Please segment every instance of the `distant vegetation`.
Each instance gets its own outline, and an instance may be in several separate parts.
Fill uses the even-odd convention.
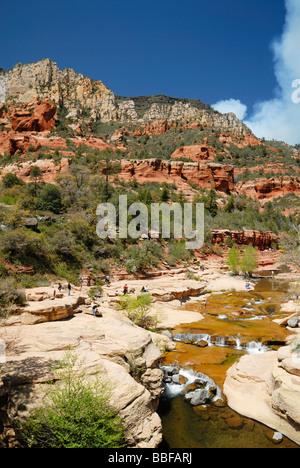
[[[134,181],[126,183],[118,179],[118,163],[111,160],[111,151],[107,150],[102,152],[96,151],[88,153],[76,152],[70,173],[57,175],[55,185],[42,182],[39,171],[32,169],[29,183],[25,184],[13,174],[7,174],[3,179],[0,189],[0,250],[3,261],[0,273],[3,277],[11,274],[17,279],[15,287],[23,287],[36,284],[44,284],[49,279],[59,277],[77,283],[82,268],[88,266],[94,278],[106,274],[114,267],[121,267],[132,273],[159,266],[164,260],[171,266],[193,258],[193,253],[185,248],[184,240],[180,241],[173,238],[158,240],[127,240],[100,239],[96,233],[96,209],[99,203],[108,202],[113,203],[118,211],[118,198],[120,194],[128,196],[128,205],[139,201],[149,205],[153,202],[167,201],[185,203],[184,194],[178,192],[175,185],[150,183],[141,185]],[[242,195],[220,196],[213,190],[198,189],[195,196],[195,201],[205,203],[205,249],[215,250],[210,241],[210,229],[224,229],[241,230],[246,229],[269,230],[275,233],[286,232],[289,237],[296,238],[293,226],[296,222],[295,216],[284,216],[282,210],[290,206],[293,195],[277,200],[267,202],[261,210],[259,202]],[[115,181],[109,183],[99,171],[100,167],[109,167]],[[35,275],[18,275],[18,265],[33,267]],[[27,220],[32,218],[37,220],[37,225],[29,225]],[[294,196],[293,203],[299,203],[299,199]]]
[[[68,149],[74,153],[70,173],[57,175],[55,184],[42,183],[40,170],[34,164],[31,170],[29,183],[25,184],[14,174],[8,173],[3,178],[0,188],[0,278],[14,277],[14,288],[19,288],[45,284],[53,278],[63,278],[76,284],[83,267],[88,267],[95,282],[115,268],[123,268],[134,274],[160,265],[164,261],[172,267],[194,259],[193,253],[185,248],[185,241],[176,239],[116,240],[112,239],[100,240],[96,233],[96,208],[99,203],[110,202],[118,208],[118,198],[120,194],[128,196],[128,205],[139,201],[150,205],[155,202],[186,202],[184,194],[178,191],[175,184],[139,183],[134,179],[128,184],[117,178],[121,170],[120,160],[128,156],[139,159],[150,158],[169,159],[172,153],[181,146],[208,144],[215,149],[218,164],[230,164],[241,170],[235,177],[235,182],[288,174],[297,177],[300,166],[300,158],[298,150],[282,142],[266,141],[261,145],[240,148],[232,143],[226,144],[220,141],[220,130],[200,125],[196,128],[188,128],[188,119],[176,123],[162,135],[132,135],[142,124],[127,124],[123,140],[126,151],[108,149],[104,151],[95,150],[85,145],[76,148],[71,139],[77,133],[69,126],[74,120],[67,117],[67,110],[61,107],[58,111],[57,127],[51,131],[50,136],[60,136],[65,139]],[[252,229],[285,234],[283,249],[289,239],[295,251],[300,244],[300,240],[294,227],[299,224],[297,214],[285,216],[283,210],[300,207],[300,199],[292,193],[281,198],[266,202],[262,207],[258,201],[241,194],[221,195],[212,190],[199,189],[191,184],[195,192],[194,201],[205,203],[205,252],[218,252],[218,247],[211,245],[210,234],[212,229],[225,229],[237,230]],[[109,142],[114,132],[124,125],[120,122],[90,121],[89,109],[82,109],[82,136],[96,135]],[[31,147],[23,157],[33,162],[40,159],[53,159],[57,165],[62,157],[61,149],[51,150],[45,146],[35,152]],[[151,100],[141,97],[135,99],[137,107],[142,113],[149,108]],[[6,153],[0,160],[1,166],[20,161],[20,155],[10,156]],[[34,274],[19,273],[23,266],[34,268]],[[157,102],[165,102],[166,96],[156,96]],[[276,163],[280,172],[275,174],[272,169]],[[203,103],[196,101],[195,105],[205,109]],[[28,224],[28,219],[38,220],[36,224]],[[114,180],[107,181],[105,173],[109,174]],[[127,98],[117,98],[121,101]]]

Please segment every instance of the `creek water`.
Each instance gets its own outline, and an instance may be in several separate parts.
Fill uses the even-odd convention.
[[[198,322],[180,325],[172,331],[173,339],[176,343],[176,349],[163,355],[161,367],[175,365],[184,379],[185,384],[165,383],[165,392],[160,401],[158,412],[162,421],[164,439],[161,447],[170,448],[300,448],[297,444],[285,437],[278,444],[273,438],[275,431],[256,421],[243,417],[229,408],[225,401],[219,405],[209,404],[194,406],[184,398],[184,388],[193,382],[199,373],[205,374],[217,386],[217,394],[221,393],[227,369],[245,353],[258,354],[284,345],[285,339],[290,333],[272,321],[280,315],[280,305],[289,299],[289,283],[272,278],[255,279],[255,289],[250,291],[231,291],[211,294],[206,300],[206,305],[203,300],[183,304],[186,310],[198,311],[205,317]]]

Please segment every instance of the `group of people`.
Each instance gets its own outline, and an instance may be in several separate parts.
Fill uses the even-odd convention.
[[[123,288],[123,295],[126,295],[128,292],[128,286],[126,283]],[[147,286],[144,286],[141,288],[141,292],[145,292],[145,293],[149,292],[148,289],[148,287]]]
[[[72,287],[70,281],[67,286],[68,294],[68,296],[70,296]],[[58,284],[58,292],[61,292],[62,290],[62,285],[60,281]]]

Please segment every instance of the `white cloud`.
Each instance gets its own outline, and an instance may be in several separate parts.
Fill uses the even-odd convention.
[[[256,136],[271,139],[282,140],[292,145],[300,142],[300,117],[299,86],[295,88],[300,77],[300,4],[299,0],[285,0],[287,10],[284,30],[280,40],[273,43],[274,59],[274,71],[278,85],[274,99],[257,103],[254,108],[254,113],[244,122],[253,132]]]
[[[218,111],[223,114],[231,112],[233,112],[239,120],[243,120],[245,118],[247,111],[247,106],[241,103],[241,101],[236,99],[229,99],[227,100],[223,100],[219,101],[211,106],[214,109]]]
[[[274,55],[274,72],[278,85],[274,92],[274,98],[266,101],[256,103],[252,115],[246,118],[247,107],[236,99],[230,99],[221,101],[211,106],[216,110],[222,113],[232,112],[250,128],[257,137],[269,139],[281,140],[293,145],[300,143],[300,26],[300,0],[285,0],[286,10],[286,15],[284,29],[280,40],[273,42],[272,47]]]

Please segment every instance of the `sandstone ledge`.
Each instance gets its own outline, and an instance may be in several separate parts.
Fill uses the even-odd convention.
[[[83,313],[79,313],[65,320],[26,325],[4,327],[0,328],[0,337],[6,342],[6,364],[0,368],[0,396],[4,397],[9,394],[10,402],[9,408],[0,408],[6,411],[10,419],[21,419],[27,415],[29,410],[40,403],[44,397],[46,382],[53,377],[50,368],[51,363],[62,359],[66,350],[71,349],[78,357],[82,364],[86,377],[91,378],[100,373],[112,387],[111,403],[116,407],[124,422],[128,446],[139,448],[156,448],[162,440],[162,429],[160,419],[156,412],[159,397],[163,394],[162,373],[157,367],[161,352],[154,343],[156,336],[134,325],[120,313],[108,309],[103,311],[103,317],[99,318]],[[130,372],[135,365],[142,369],[142,384],[135,380]]]
[[[290,355],[289,365],[292,359],[290,351],[287,346],[277,351],[270,351],[261,355],[245,355],[227,371],[226,379],[224,384],[223,391],[227,398],[228,404],[232,409],[245,416],[258,421],[280,432],[298,444],[300,444],[300,395],[299,391],[300,385],[300,376],[290,372],[292,367],[285,367],[283,362],[282,355]]]

